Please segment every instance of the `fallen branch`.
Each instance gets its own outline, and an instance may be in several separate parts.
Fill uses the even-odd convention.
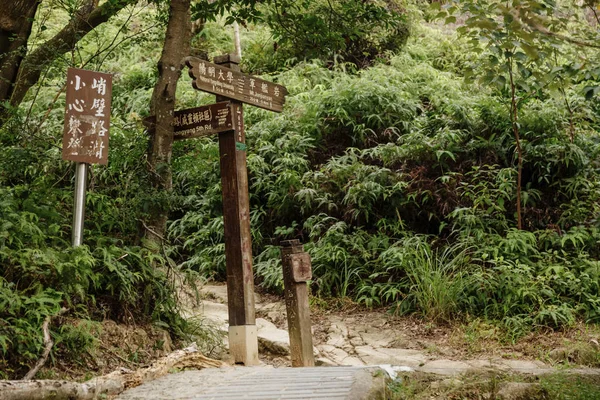
[[[81,383],[59,380],[0,381],[0,400],[39,400],[44,399],[63,400],[84,400],[101,398],[101,396],[115,396],[127,389],[138,386],[144,383],[158,378],[166,374],[173,369],[194,368],[198,369],[211,367],[216,368],[226,366],[224,362],[208,358],[197,351],[197,346],[195,344],[185,349],[175,351],[164,357],[153,362],[150,366],[134,371],[125,368],[121,368],[106,375]]]
[[[23,377],[23,380],[31,380],[36,375],[39,370],[46,362],[54,343],[51,337],[49,327],[50,321],[51,323],[52,316],[48,315],[43,322],[42,329],[44,337],[44,350],[40,359],[36,363],[32,369]],[[68,309],[62,307],[56,316],[64,314]]]

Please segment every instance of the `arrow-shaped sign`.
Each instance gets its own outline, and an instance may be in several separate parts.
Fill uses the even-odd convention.
[[[223,96],[272,111],[281,112],[288,92],[284,86],[277,84],[215,64],[193,57],[188,57],[184,60],[189,69],[189,74],[193,80],[193,86],[195,89]]]

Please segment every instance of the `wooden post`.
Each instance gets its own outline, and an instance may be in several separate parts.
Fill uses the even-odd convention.
[[[247,365],[258,365],[258,351],[257,330],[255,320],[254,282],[252,267],[252,255],[246,149],[242,102],[217,95],[217,101],[231,100],[231,109],[234,129],[219,134],[220,163],[221,173],[225,239],[229,326],[229,343],[230,351],[236,362]],[[239,58],[232,55],[215,57],[215,63],[239,72]]]
[[[306,281],[312,278],[310,255],[304,252],[299,240],[288,240],[281,243],[283,273],[284,283],[284,293],[286,305],[292,367],[309,367],[315,365],[314,360],[310,313],[308,297],[308,289]]]

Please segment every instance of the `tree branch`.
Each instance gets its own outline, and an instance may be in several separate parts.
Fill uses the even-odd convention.
[[[96,0],[89,0],[91,1],[79,9],[73,19],[60,31],[55,36],[48,40],[26,56],[22,63],[17,82],[9,103],[14,107],[19,105],[22,101],[29,89],[38,82],[42,70],[45,65],[59,56],[73,50],[78,41],[86,35],[96,27],[105,22],[111,17],[128,5],[136,3],[139,0],[119,0],[112,2],[106,2],[99,6],[92,8],[89,6]]]
[[[43,323],[42,327],[44,338],[44,343],[45,347],[41,357],[37,362],[33,368],[24,376],[23,380],[31,380],[45,363],[46,362],[54,343],[51,337],[49,329],[49,325],[53,316],[48,315],[45,319]],[[62,315],[69,310],[66,308],[62,308],[55,316]]]

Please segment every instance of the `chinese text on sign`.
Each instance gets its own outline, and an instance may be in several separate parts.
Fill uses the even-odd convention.
[[[112,76],[108,74],[73,68],[69,68],[67,73],[65,123],[64,129],[62,159],[91,164],[107,164],[108,158],[108,142],[110,119]]]

